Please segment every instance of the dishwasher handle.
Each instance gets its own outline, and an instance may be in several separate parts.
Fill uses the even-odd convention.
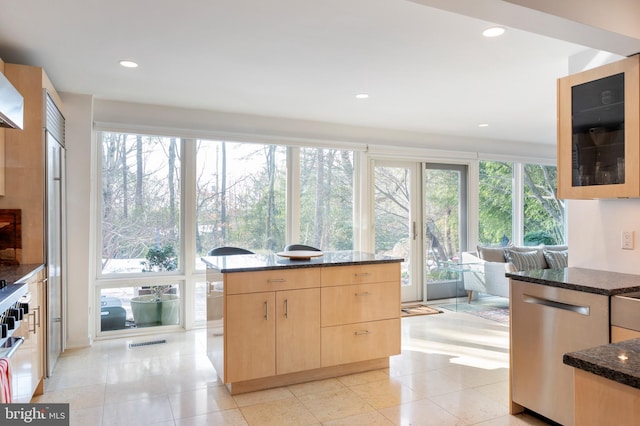
[[[583,315],[588,316],[590,313],[590,307],[565,303],[543,298],[538,297],[526,294],[523,294],[523,301],[526,303],[541,305],[563,310],[569,311]]]

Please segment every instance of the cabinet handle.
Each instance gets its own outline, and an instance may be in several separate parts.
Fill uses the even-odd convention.
[[[355,292],[355,296],[358,297],[363,296],[367,296],[371,295],[371,293],[367,291],[364,292],[356,293]]]
[[[39,306],[34,308],[33,309],[34,318],[36,319],[35,324],[36,327],[40,327],[41,326],[40,317],[40,308]],[[37,317],[36,315],[37,312]]]
[[[265,310],[265,320],[268,320],[268,301],[266,301],[264,302]]]
[[[287,320],[288,318],[288,299],[285,299],[284,303],[285,313],[284,315]]]
[[[367,330],[364,331],[356,331],[355,334],[356,336],[363,335],[367,335],[371,333]]]
[[[370,273],[355,273],[355,277],[365,277],[371,275]]]
[[[29,325],[33,324],[33,328],[32,330],[29,326],[28,331],[34,334],[36,334],[36,327],[37,329],[36,322],[36,316],[35,309],[34,311],[29,314],[32,315],[32,321],[29,322]]]
[[[282,278],[278,278],[274,279],[268,279],[267,282],[270,283],[281,283],[286,282],[286,279]]]

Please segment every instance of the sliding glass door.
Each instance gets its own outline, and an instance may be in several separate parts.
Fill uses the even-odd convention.
[[[460,280],[461,254],[468,247],[467,236],[467,165],[424,163],[423,190],[424,237],[424,248],[426,295],[425,299],[429,301],[463,296],[465,292]]]
[[[420,227],[419,174],[418,164],[410,162],[376,162],[374,168],[374,217],[375,253],[401,257],[405,259],[401,266],[402,302],[416,301],[422,299],[421,286],[420,236],[419,231]]]

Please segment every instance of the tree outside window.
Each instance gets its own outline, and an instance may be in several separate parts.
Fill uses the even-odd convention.
[[[142,272],[144,259],[150,248],[165,247],[173,247],[179,260],[181,199],[181,180],[180,139],[174,138],[120,133],[102,132],[102,248],[101,265],[103,274],[114,273]]]

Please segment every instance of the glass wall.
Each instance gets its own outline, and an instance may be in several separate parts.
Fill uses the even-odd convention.
[[[238,246],[260,253],[279,252],[287,243],[287,218],[296,216],[301,228],[291,233],[298,242],[319,246],[324,250],[353,249],[354,151],[317,148],[301,148],[289,150],[283,145],[190,139],[100,131],[100,163],[102,170],[99,189],[101,213],[98,269],[95,296],[101,307],[98,331],[103,332],[161,326],[204,324],[207,319],[207,305],[216,295],[216,289],[208,284],[202,259],[215,246]],[[287,204],[287,181],[293,179],[299,182],[295,209]],[[299,156],[299,161],[288,161],[287,155]],[[294,168],[289,164],[301,164]]]
[[[524,194],[524,245],[537,245],[541,244],[552,245],[565,244],[565,234],[564,230],[565,216],[564,200],[557,199],[557,167],[535,164],[525,164],[523,168]]]
[[[505,246],[513,240],[513,188],[514,184],[513,163],[489,161],[480,161],[479,168],[479,236],[478,240],[481,245],[496,246]]]
[[[196,150],[196,260],[198,268],[204,269],[204,265],[199,259],[216,246],[233,246],[245,248],[255,252],[281,251],[285,244],[286,222],[286,181],[287,177],[286,156],[286,146],[266,145],[205,140],[198,140]]]
[[[158,271],[168,271],[180,269],[180,248],[181,176],[180,141],[175,138],[104,132],[102,136],[102,171],[101,270],[103,274],[113,274]]]
[[[300,218],[299,243],[319,248],[326,251],[331,250],[349,250],[353,248],[353,197],[354,175],[353,152],[344,150],[313,148],[300,148],[300,156],[299,185]]]
[[[534,164],[524,164],[490,161],[479,161],[479,245],[504,246],[510,244],[539,245],[565,244],[565,228],[564,201],[557,198],[557,166]],[[514,208],[516,191],[521,195],[522,203],[521,212]],[[518,227],[514,233],[514,224]]]

